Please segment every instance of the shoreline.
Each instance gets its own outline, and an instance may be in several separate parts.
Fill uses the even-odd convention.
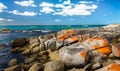
[[[49,34],[47,34],[43,36],[39,36],[27,38],[20,38],[16,39],[11,42],[12,48],[11,46],[10,52],[13,54],[19,53],[23,55],[23,60],[24,60],[22,64],[17,62],[18,59],[15,58],[10,60],[8,64],[8,67],[4,69],[7,71],[8,69],[12,69],[14,71],[16,68],[17,70],[20,69],[26,71],[30,70],[33,71],[37,67],[36,71],[43,70],[51,69],[50,67],[49,69],[47,65],[51,66],[49,62],[50,62],[59,66],[60,71],[67,71],[71,69],[72,67],[74,70],[78,70],[81,69],[85,71],[87,71],[87,69],[83,69],[87,66],[86,65],[90,63],[91,64],[92,68],[89,70],[97,70],[101,69],[101,66],[93,67],[95,65],[91,63],[96,63],[95,61],[91,62],[88,61],[90,60],[87,60],[87,63],[84,63],[84,61],[80,59],[80,62],[77,63],[67,62],[64,60],[60,58],[62,58],[59,54],[68,48],[74,49],[73,52],[76,48],[77,49],[79,50],[71,53],[77,54],[75,53],[82,53],[82,51],[83,51],[87,52],[86,48],[88,48],[90,50],[89,48],[94,47],[88,44],[88,40],[92,40],[91,39],[95,41],[101,46],[103,46],[103,44],[100,44],[102,42],[106,43],[105,46],[107,47],[113,43],[116,44],[120,43],[120,42],[117,43],[120,34],[119,30],[115,30],[118,29],[120,29],[120,25],[119,24],[116,26],[113,25],[109,27],[109,25],[105,27],[99,28],[76,29],[62,30],[55,33]],[[113,47],[110,46],[109,48],[104,48],[110,51],[106,52],[102,52],[101,51],[102,50],[97,51],[97,49],[94,49],[95,52],[97,56],[99,56],[103,58],[106,54],[106,57],[105,58],[109,59],[110,54],[115,54],[113,53],[111,53]],[[40,64],[44,65],[45,63],[45,67],[39,67],[36,65],[42,65]],[[88,56],[85,52],[85,57],[90,56],[88,53]],[[104,61],[103,59],[103,63],[99,63],[98,61],[98,64],[103,65]],[[86,47],[84,48],[83,44],[89,47]],[[100,59],[97,57],[93,55],[95,54],[92,54],[94,57]],[[108,65],[104,65],[102,68],[103,68]],[[55,64],[58,62],[59,63],[60,60],[60,64]],[[96,44],[91,41],[92,43],[90,44]],[[78,48],[76,47],[80,47],[80,51]],[[113,57],[117,57],[114,55],[113,55]],[[100,48],[102,47],[98,47],[96,48]],[[81,48],[83,49],[81,52]],[[102,53],[98,53],[99,51]],[[66,52],[68,55],[70,54]],[[84,59],[81,55],[80,57],[81,57]],[[108,41],[110,43],[107,43]],[[77,68],[74,67],[78,66],[77,67]],[[65,68],[66,66],[68,68]],[[55,70],[57,70],[56,67]],[[100,61],[102,60],[97,60]],[[66,57],[68,56],[64,56]],[[67,58],[63,58],[65,59]],[[76,59],[78,59],[77,57]],[[97,40],[98,39],[100,40]],[[107,42],[106,41],[107,39]],[[65,64],[65,67],[64,66]],[[25,67],[26,66],[28,67]]]

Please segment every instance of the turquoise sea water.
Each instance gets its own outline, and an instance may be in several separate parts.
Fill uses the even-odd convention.
[[[69,29],[73,28],[71,29],[82,28],[87,28],[100,27],[105,26],[103,25],[31,25],[29,26],[25,25],[21,25],[19,26],[0,26],[0,29],[7,28],[13,30],[58,30]]]
[[[52,25],[46,26],[48,25],[40,26],[36,26],[32,25],[30,26],[0,26],[0,30],[4,28],[9,28],[7,29],[13,30],[13,32],[5,33],[0,33],[0,46],[3,45],[5,45],[5,48],[0,48],[0,71],[4,68],[7,67],[7,63],[8,63],[10,59],[15,58],[17,58],[20,63],[22,59],[22,56],[19,54],[14,54],[10,53],[10,50],[11,46],[9,45],[11,41],[17,38],[22,38],[27,37],[38,36],[47,34],[56,32],[57,31],[65,29],[77,29],[86,28],[90,28],[101,27],[105,25]],[[16,30],[24,30],[22,31],[16,32]]]

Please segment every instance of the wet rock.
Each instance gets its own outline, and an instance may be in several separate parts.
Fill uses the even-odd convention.
[[[45,66],[44,71],[64,71],[64,63],[56,61],[51,61],[45,64]]]
[[[10,66],[16,65],[17,63],[17,59],[11,59],[8,64]]]
[[[17,47],[21,47],[26,45],[27,43],[26,39],[24,38],[18,38],[16,39],[11,42],[12,48]]]
[[[16,66],[12,66],[4,69],[4,71],[21,71],[20,66],[18,65],[14,65]]]
[[[28,71],[41,71],[42,67],[42,64],[41,63],[37,63],[33,65],[32,65]]]
[[[25,59],[25,63],[30,63],[36,60],[35,59],[34,57],[30,57],[32,58],[27,58]]]

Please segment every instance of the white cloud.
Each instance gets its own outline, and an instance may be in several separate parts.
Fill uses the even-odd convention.
[[[94,3],[92,2],[94,1],[79,1],[79,3],[84,4]]]
[[[43,7],[41,11],[40,9],[40,12],[43,12],[47,14],[55,11],[51,8],[49,7]]]
[[[44,2],[43,2],[38,6],[43,7],[53,7],[54,5],[55,4]]]
[[[85,4],[76,4],[76,6],[75,4],[73,8],[71,5],[67,6],[66,5],[63,9],[62,7],[62,11],[53,13],[53,15],[57,15],[68,16],[78,15],[85,16],[93,14],[91,13],[95,11],[92,10],[95,10],[97,7],[97,5],[93,5],[89,6]]]
[[[14,11],[9,11],[9,13],[11,13],[15,15],[28,16],[36,16],[37,14],[38,13],[32,12],[27,12],[29,11],[21,12],[17,11],[19,10],[12,10]]]
[[[67,0],[63,2],[64,5],[68,5],[72,3],[71,2],[70,0]]]
[[[7,21],[11,22],[15,20],[12,19],[7,19]]]
[[[0,18],[0,22],[11,22],[15,20],[12,19],[8,19]]]
[[[40,8],[41,7],[43,8],[40,10],[40,14],[41,13],[49,14],[47,13],[54,15],[68,16],[72,16],[76,15],[85,16],[92,15],[93,12],[95,12],[95,10],[99,7],[96,5],[92,3],[94,2],[90,1],[80,1],[79,3],[75,4],[71,3],[71,1],[69,0],[65,0],[63,3],[59,4],[46,3],[44,2],[40,4]]]
[[[0,21],[4,21],[5,19],[4,18],[0,18]]]
[[[29,0],[25,1],[14,1],[14,3],[20,5],[20,6],[29,7],[29,6],[32,7],[36,7],[35,3],[34,5],[34,0]]]
[[[55,19],[55,22],[61,22],[61,19]]]
[[[0,12],[3,12],[4,9],[7,9],[7,6],[3,5],[5,4],[0,3]]]

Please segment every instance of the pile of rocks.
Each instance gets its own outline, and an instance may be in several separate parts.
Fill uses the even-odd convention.
[[[91,31],[94,29],[91,30],[81,30],[77,29],[63,30],[56,33],[51,34],[43,36],[34,37],[28,38],[20,38],[13,41],[12,40],[12,45],[11,52],[14,53],[20,53],[22,54],[24,58],[24,62],[18,63],[17,64],[17,59],[13,59],[8,63],[9,67],[4,69],[6,70],[4,71],[120,71],[120,60],[119,62],[120,54],[120,46],[119,41],[120,37],[118,36],[120,33],[118,35],[118,32],[114,34],[114,36],[111,37],[114,39],[110,39],[113,41],[111,41],[107,38],[112,38],[110,37],[112,36],[106,38],[105,34],[108,32],[110,32],[106,34],[110,35],[111,31],[109,31],[105,30],[107,29],[99,28],[100,31],[99,32],[94,30],[95,32]],[[91,37],[91,34],[95,34],[93,35]],[[116,41],[117,40],[116,44],[114,41]],[[103,34],[100,34],[101,33]],[[118,39],[115,39],[116,38]]]

